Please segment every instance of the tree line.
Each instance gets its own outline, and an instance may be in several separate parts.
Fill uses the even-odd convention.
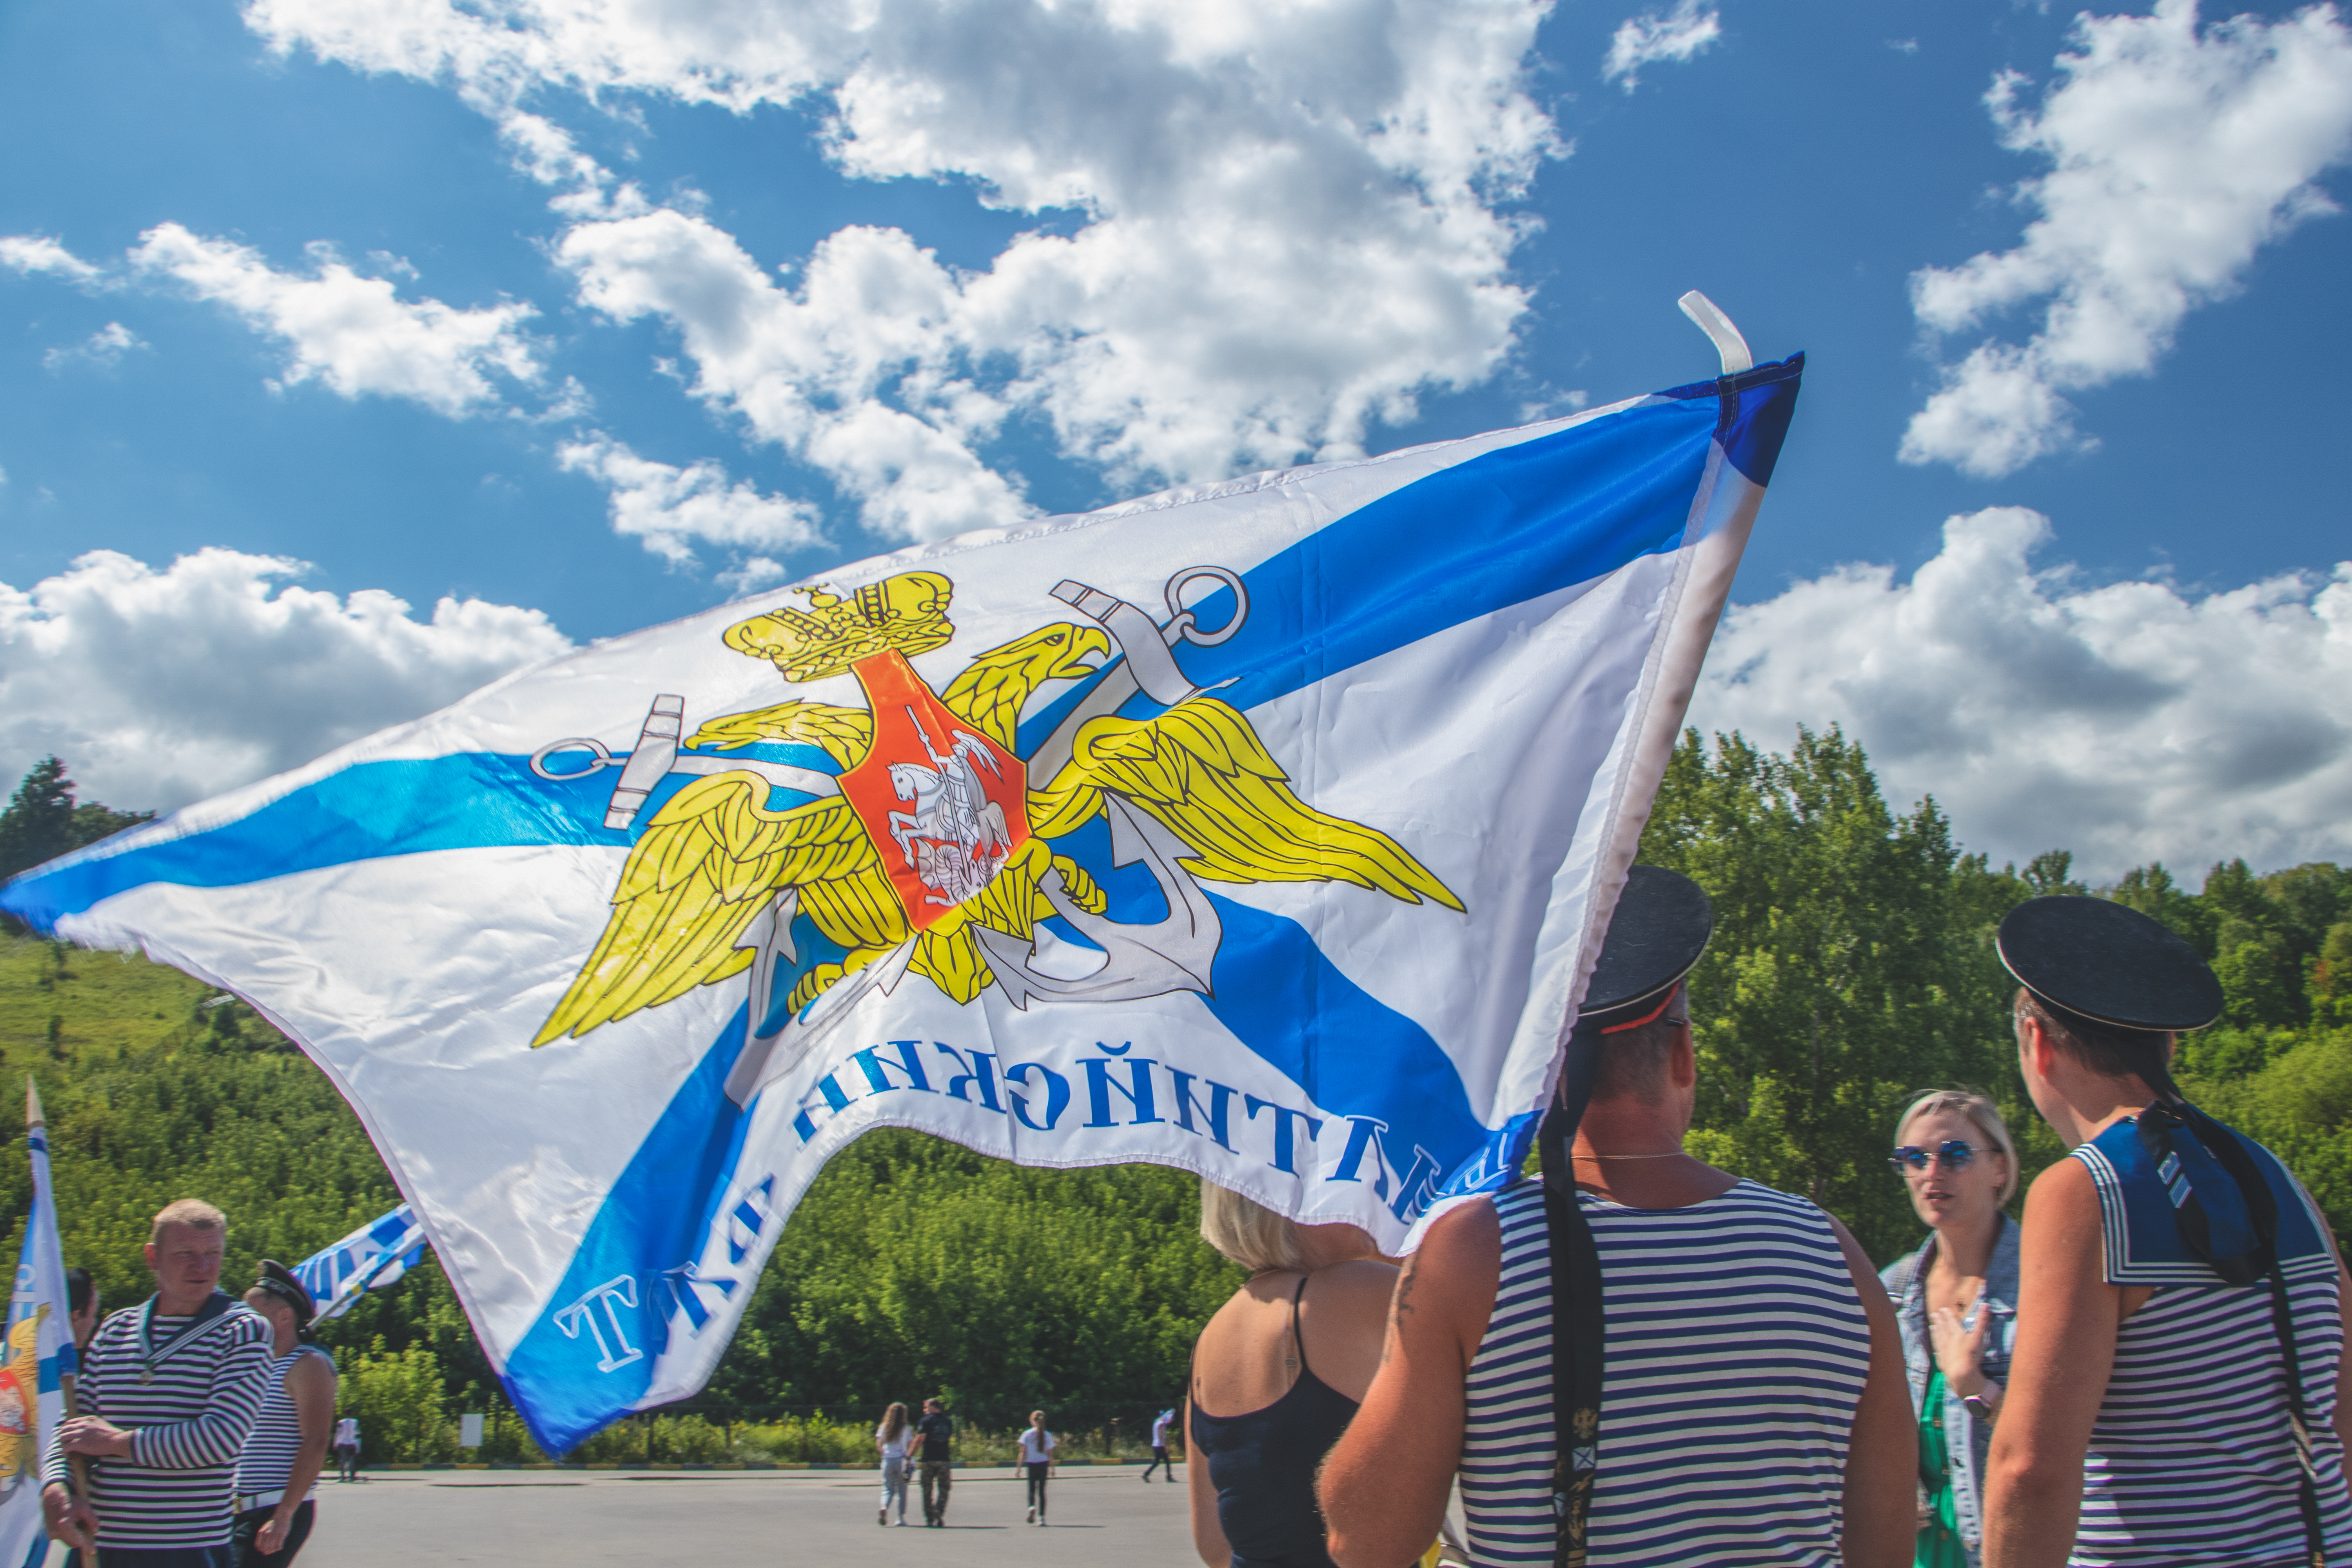
[[[1643,858],[1691,874],[1715,899],[1719,930],[1691,985],[1703,1074],[1693,1151],[1727,1169],[1813,1198],[1841,1216],[1882,1263],[1916,1244],[1921,1232],[1884,1159],[1897,1112],[1916,1090],[1959,1082],[1989,1089],[2009,1111],[2031,1173],[2063,1152],[2025,1103],[2008,1025],[2011,990],[1991,939],[2004,911],[2037,893],[2099,891],[2163,920],[2212,960],[2229,1002],[2224,1022],[2183,1045],[2179,1076],[2194,1098],[2278,1150],[2311,1188],[2340,1235],[2352,1228],[2352,872],[2325,862],[2257,874],[2240,860],[2213,866],[2194,893],[2159,864],[2091,889],[2056,848],[2019,868],[1966,853],[1932,799],[1900,811],[1885,801],[1862,749],[1832,728],[1776,754],[1737,736],[1687,734],[1673,757],[1643,842]],[[912,1131],[879,1130],[835,1157],[793,1216],[693,1423],[676,1415],[593,1440],[617,1454],[643,1443],[814,1458],[886,1402],[944,1391],[969,1422],[1009,1428],[1037,1405],[1078,1413],[1077,1425],[1131,1433],[1181,1393],[1192,1337],[1241,1276],[1197,1239],[1194,1179],[1150,1165],[1056,1172],[1010,1166]],[[0,945],[0,1063],[39,1080],[49,1120],[64,1247],[119,1304],[151,1289],[138,1260],[149,1215],[175,1196],[202,1194],[232,1215],[230,1273],[245,1280],[260,1256],[297,1260],[390,1208],[398,1197],[357,1121],[318,1069],[242,1003],[159,965],[24,936]],[[379,1458],[444,1457],[457,1411],[503,1412],[495,1379],[439,1269],[430,1262],[324,1330]],[[43,858],[146,817],[82,804],[54,758],[32,770],[0,819],[0,849]],[[30,1175],[17,1159],[0,1163],[0,1206],[17,1246]],[[14,1095],[0,1095],[0,1136],[22,1137]],[[496,1442],[505,1457],[527,1457],[509,1414]]]

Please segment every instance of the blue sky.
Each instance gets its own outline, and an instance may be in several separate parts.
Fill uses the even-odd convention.
[[[1811,354],[1804,402],[1696,716],[1784,745],[1797,722],[1844,722],[1870,744],[1896,795],[1937,793],[1970,844],[2014,856],[2063,843],[2095,864],[2352,854],[2352,584],[2339,460],[2352,411],[2333,371],[2352,355],[2352,224],[2336,213],[2352,145],[2352,35],[2331,11],[1864,4],[1200,3],[894,0],[874,6],[340,0],[16,0],[0,21],[0,771],[55,750],[116,804],[175,805],[443,701],[515,662],[923,538],[1191,479],[1471,433],[1708,374],[1713,354],[1672,301],[1704,288],[1765,355]]]

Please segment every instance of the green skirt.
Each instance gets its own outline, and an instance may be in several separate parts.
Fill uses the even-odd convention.
[[[1927,1490],[1931,1521],[1918,1532],[1915,1552],[1915,1568],[1969,1568],[1969,1553],[1958,1530],[1943,1416],[1947,1390],[1939,1367],[1932,1372],[1923,1400],[1918,1434],[1921,1478],[1937,1478],[1937,1484]]]

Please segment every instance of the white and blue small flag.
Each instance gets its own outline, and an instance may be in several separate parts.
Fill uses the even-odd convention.
[[[27,1078],[27,1142],[33,1189],[8,1313],[5,1347],[0,1347],[0,1563],[31,1566],[44,1560],[49,1545],[41,1503],[41,1455],[49,1436],[64,1415],[63,1381],[78,1372],[68,1295],[49,1171],[47,1131],[36,1089]]]
[[[1307,1222],[1353,1221],[1394,1251],[1434,1200],[1502,1182],[1519,1164],[1795,404],[1795,358],[1546,423],[1391,454],[1248,477],[915,548],[551,660],[430,716],[40,868],[0,889],[0,908],[78,942],[138,947],[243,997],[303,1046],[357,1107],[540,1443],[562,1452],[622,1414],[685,1397],[711,1373],[789,1212],[829,1156],[871,1127],[914,1127],[1029,1165],[1154,1162],[1188,1169]]]
[[[396,1283],[421,1259],[428,1239],[411,1205],[404,1203],[389,1213],[293,1267],[292,1271],[317,1307],[313,1321],[326,1321],[347,1312],[365,1291]]]

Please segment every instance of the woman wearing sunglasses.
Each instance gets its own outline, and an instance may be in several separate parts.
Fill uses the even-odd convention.
[[[1995,1103],[1979,1093],[1953,1089],[1924,1093],[1899,1118],[1890,1162],[1931,1234],[1917,1250],[1882,1271],[1902,1330],[1910,1387],[1918,1416],[1922,1506],[1915,1568],[1977,1568],[1982,1543],[1981,1481],[2012,1338],[2019,1275],[2019,1227],[2003,1211],[2020,1181],[2013,1142]]]

